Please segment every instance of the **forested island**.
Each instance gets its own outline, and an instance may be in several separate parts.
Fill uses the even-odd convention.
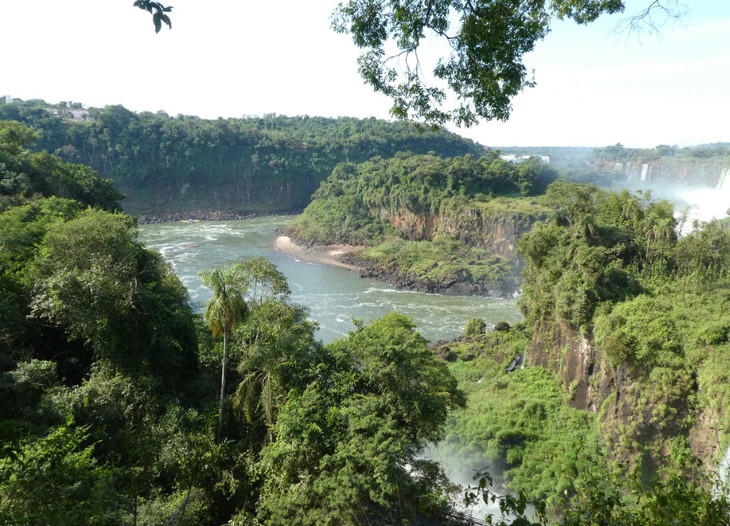
[[[502,160],[496,151],[478,158],[469,156],[443,159],[432,155],[399,154],[388,160],[377,158],[358,165],[342,163],[317,191],[308,207],[286,227],[285,231],[300,242],[322,244],[344,243],[369,246],[354,262],[367,268],[363,274],[385,279],[401,287],[432,292],[510,296],[519,289],[519,262],[515,249],[517,241],[536,221],[546,218],[550,211],[533,197],[544,192],[547,185],[557,178],[557,172],[534,157],[523,163],[517,164]]]
[[[303,171],[268,165],[245,210],[259,213],[308,206],[287,230],[301,242],[368,245],[358,263],[411,286],[462,293],[511,293],[520,287],[521,324],[500,323],[487,335],[483,319],[470,320],[460,339],[430,347],[407,317],[394,313],[367,324],[359,321],[352,334],[328,344],[317,341],[305,308],[291,302],[287,281],[269,261],[256,258],[202,273],[214,296],[202,314],[192,310],[184,287],[161,256],[139,243],[134,219],[120,211],[130,197],[153,214],[156,191],[188,184],[186,206],[198,206],[197,189],[175,155],[155,167],[150,196],[124,196],[89,167],[49,154],[74,144],[96,146],[105,176],[123,172],[136,143],[117,148],[98,139],[113,133],[101,114],[125,116],[127,131],[141,122],[198,129],[196,119],[130,115],[118,107],[107,108],[90,122],[68,122],[37,104],[35,130],[13,121],[0,122],[0,394],[0,523],[16,524],[469,524],[456,507],[461,494],[422,452],[436,441],[456,459],[490,459],[505,465],[507,524],[728,524],[730,503],[715,475],[730,437],[730,311],[730,233],[719,223],[700,224],[681,237],[672,204],[639,194],[562,181],[554,168],[533,158],[515,165],[477,146],[447,151],[402,148],[385,123],[379,148],[331,155],[296,192],[286,193],[282,177],[301,178]],[[239,155],[216,141],[199,149],[222,165]],[[492,488],[483,474],[469,493],[489,499]],[[250,175],[220,175],[221,188],[235,180],[244,189]],[[290,136],[260,131],[262,139],[288,141]],[[261,118],[280,125],[313,119]],[[73,144],[66,139],[85,130],[95,132]],[[311,204],[303,192],[317,181]],[[169,138],[171,152],[184,147]]]

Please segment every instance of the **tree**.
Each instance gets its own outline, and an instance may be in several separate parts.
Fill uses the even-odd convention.
[[[522,63],[524,55],[533,50],[536,43],[547,35],[554,20],[571,19],[580,25],[592,22],[601,15],[622,12],[625,6],[624,0],[532,0],[415,0],[403,3],[399,0],[374,1],[370,0],[350,0],[339,5],[333,17],[333,28],[340,33],[349,33],[358,47],[365,50],[358,60],[360,74],[368,85],[392,98],[391,115],[403,119],[423,119],[426,123],[437,125],[449,121],[466,126],[475,124],[478,118],[506,120],[511,112],[511,99],[525,88],[534,86],[535,82]],[[448,90],[430,84],[423,71],[424,67],[418,52],[420,46],[430,37],[445,41],[450,49],[449,57],[439,57],[431,71],[437,82],[446,84],[458,101],[454,109],[447,111],[442,109]],[[645,10],[628,19],[628,26],[633,30],[645,24],[654,31],[662,21],[653,16],[659,11],[667,18],[676,18],[684,13],[675,0],[652,0]],[[397,52],[386,52],[395,45]]]
[[[171,6],[165,6],[161,3],[149,0],[136,0],[133,5],[147,11],[152,14],[153,22],[155,28],[155,32],[158,33],[161,29],[162,23],[165,23],[171,29],[171,21],[167,13],[171,12],[172,8]]]
[[[252,425],[251,434],[255,434],[262,423],[268,432],[267,437],[269,441],[273,440],[273,427],[279,407],[283,404],[290,389],[304,386],[309,380],[308,367],[316,352],[322,346],[313,339],[317,324],[306,319],[308,314],[306,308],[288,303],[290,290],[285,276],[266,257],[254,257],[237,263],[248,302],[248,311],[245,321],[236,328],[236,336],[243,352],[237,367],[240,379],[233,397],[234,407],[242,412],[248,423]]]
[[[558,0],[550,2],[535,0],[524,2],[517,0],[419,0],[405,3],[395,0],[376,2],[369,0],[351,0],[338,7],[333,18],[333,28],[338,32],[351,34],[355,44],[365,50],[358,60],[359,70],[365,82],[393,99],[392,115],[405,119],[422,119],[431,124],[441,124],[450,120],[460,125],[473,125],[478,118],[506,120],[511,112],[511,99],[526,87],[534,86],[535,82],[523,64],[523,56],[534,49],[536,43],[546,36],[554,19],[571,19],[580,24],[592,22],[603,13],[617,13],[624,9],[623,0]],[[451,112],[440,109],[446,98],[446,89],[430,85],[424,74],[418,50],[428,37],[444,39],[450,48],[450,56],[439,59],[431,71],[438,82],[444,82],[458,98],[457,106]],[[386,51],[394,43],[398,51],[393,54]]]
[[[292,392],[275,425],[276,440],[265,447],[262,453],[265,485],[260,502],[260,518],[268,524],[355,524],[406,523],[427,500],[447,486],[436,464],[421,458],[426,443],[441,440],[449,410],[463,406],[465,398],[445,364],[437,360],[424,339],[416,332],[410,319],[396,313],[391,313],[367,326],[361,326],[345,338],[325,347],[323,359],[310,365],[314,374],[310,383],[300,390]]]
[[[266,439],[270,442],[274,440],[273,430],[278,412],[292,389],[303,389],[312,379],[312,364],[317,362],[321,354],[321,343],[315,341],[314,334],[317,324],[307,319],[308,311],[301,306],[290,304],[281,298],[269,297],[253,307],[248,320],[237,332],[245,350],[237,369],[241,379],[233,398],[234,408],[241,410],[248,423],[252,426],[251,433],[258,433],[258,429],[266,428]]]
[[[192,322],[193,317],[185,288],[159,254],[145,249],[138,240],[133,218],[90,208],[66,221],[61,221],[67,201],[54,199],[45,201],[45,214],[57,214],[58,220],[50,224],[40,244],[34,246],[37,252],[20,274],[29,294],[29,321],[34,323],[35,331],[44,336],[34,352],[36,356],[48,358],[71,351],[84,367],[71,376],[82,378],[93,360],[111,371],[133,372],[146,378],[162,391],[188,391],[190,379],[197,369],[197,337]]]
[[[37,133],[32,131],[31,129],[17,122],[11,121],[4,121],[0,123],[0,154],[2,159],[6,162],[5,155],[17,156],[23,152],[26,146],[33,144],[39,138]]]
[[[133,221],[131,217],[110,214],[90,209],[71,220],[54,226],[46,235],[29,277],[35,283],[30,311],[37,319],[50,321],[64,328],[71,339],[89,343],[98,357],[118,365],[126,334],[125,322],[134,309],[137,289],[138,253],[141,248],[132,237]]]
[[[118,497],[113,488],[114,472],[99,465],[93,455],[94,445],[88,445],[88,427],[79,428],[62,426],[50,431],[47,436],[37,439],[23,438],[0,458],[0,520],[3,524],[27,525],[42,524],[54,524],[62,526],[77,524],[82,516],[86,524],[111,525],[123,523],[116,511]]]
[[[245,274],[248,288],[250,301],[255,305],[261,305],[266,297],[271,297],[282,300],[287,299],[290,294],[290,290],[286,278],[271,261],[266,258],[261,256],[256,256],[240,262],[240,270]]]
[[[547,35],[554,20],[571,19],[579,24],[587,24],[596,20],[600,15],[623,12],[626,0],[408,0],[349,0],[339,4],[332,17],[332,27],[337,32],[350,34],[357,47],[365,50],[358,60],[359,71],[364,81],[393,100],[391,114],[400,119],[423,120],[430,125],[439,125],[449,121],[466,126],[474,125],[479,118],[506,120],[510,115],[512,98],[524,89],[536,85],[523,63],[523,56],[534,49],[536,43]],[[645,26],[654,32],[669,19],[681,17],[687,10],[676,0],[647,0],[648,7],[623,22],[632,31]],[[431,85],[424,72],[424,66],[418,52],[421,45],[430,37],[444,40],[450,48],[450,55],[437,59],[431,74],[457,96],[458,103],[450,112],[441,108],[448,94],[445,88]],[[173,8],[148,0],[136,0],[135,5],[153,14],[155,29],[158,33],[162,22],[171,25],[167,13]],[[398,49],[392,55],[389,50],[394,46]]]
[[[228,358],[229,342],[234,327],[245,319],[249,311],[245,298],[245,294],[248,290],[249,282],[244,264],[239,261],[228,267],[206,271],[201,271],[199,275],[204,285],[212,289],[213,295],[206,305],[205,318],[206,324],[212,329],[214,337],[222,334],[223,342],[223,354],[221,368],[221,381],[219,403],[218,428],[219,434],[222,429],[224,404],[226,385],[226,371]]]
[[[99,178],[96,171],[86,166],[65,162],[59,158],[46,152],[32,153],[28,150],[39,138],[38,133],[26,126],[17,122],[0,120],[0,197],[12,196],[5,202],[39,195],[60,197],[77,200],[83,204],[112,211],[122,210],[118,202],[125,196],[115,190],[110,180]]]

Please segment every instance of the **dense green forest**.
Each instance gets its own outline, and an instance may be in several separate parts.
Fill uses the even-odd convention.
[[[558,174],[547,165],[533,158],[519,164],[502,160],[497,151],[478,158],[469,156],[444,159],[430,155],[399,154],[390,159],[375,158],[363,163],[338,165],[327,180],[322,183],[307,208],[285,228],[288,233],[306,243],[346,243],[369,246],[359,261],[379,273],[435,292],[446,284],[463,285],[459,292],[510,295],[517,289],[518,262],[510,245],[536,221],[550,212],[535,199]]]
[[[447,488],[436,464],[420,458],[425,443],[440,439],[449,409],[463,405],[463,395],[443,362],[437,360],[407,318],[394,313],[326,346],[314,339],[315,324],[307,320],[306,310],[290,302],[287,282],[272,264],[260,258],[204,273],[204,281],[215,291],[204,317],[193,314],[185,289],[162,258],[139,243],[133,218],[117,212],[118,204],[109,200],[109,183],[46,154],[32,154],[23,147],[32,135],[13,122],[0,127],[0,158],[4,182],[29,179],[35,186],[18,187],[22,194],[5,193],[0,210],[1,256],[0,412],[0,524],[293,524],[348,524],[364,521],[405,523],[419,513],[448,508]],[[83,202],[56,196],[54,181],[68,175],[63,190],[84,184]]]
[[[309,203],[311,195],[339,162],[363,162],[377,155],[389,158],[401,150],[424,154],[432,151],[443,156],[482,154],[485,148],[446,131],[434,131],[403,122],[394,123],[373,119],[267,116],[230,119],[207,120],[192,116],[168,116],[165,112],[136,114],[120,106],[84,109],[78,104],[49,105],[41,101],[24,101],[0,99],[0,120],[14,120],[30,126],[40,137],[34,148],[54,153],[66,161],[87,164],[128,196],[122,206],[131,214],[153,214],[210,210],[240,212],[265,212],[300,211]]]
[[[713,224],[696,226],[692,233],[679,239],[671,205],[626,192],[619,194],[536,176],[528,186],[519,174],[539,164],[503,165],[496,160],[409,155],[357,165],[342,164],[323,185],[320,198],[341,192],[384,208],[407,206],[412,213],[440,210],[459,200],[466,212],[491,202],[516,214],[524,204],[539,208],[543,217],[517,242],[524,262],[522,306],[526,321],[484,334],[485,322],[471,321],[461,339],[431,350],[408,318],[396,313],[357,327],[346,337],[325,345],[316,340],[305,308],[292,303],[286,279],[267,259],[255,258],[201,274],[214,294],[203,315],[194,314],[183,286],[161,256],[140,245],[134,219],[118,211],[120,195],[92,170],[28,148],[35,134],[15,122],[0,124],[0,393],[0,524],[416,524],[463,524],[449,497],[459,498],[437,464],[424,458],[424,448],[438,442],[457,458],[496,459],[506,465],[505,480],[516,496],[502,501],[516,524],[727,524],[730,520],[729,499],[714,490],[711,473],[728,438],[730,315],[725,308],[729,295],[730,234]],[[392,197],[381,194],[382,185],[351,191],[367,175],[389,178]],[[475,498],[494,498],[485,474],[469,493]],[[538,516],[524,519],[526,501],[535,502]],[[495,164],[507,175],[495,178],[487,167]],[[382,223],[383,240],[399,233]],[[438,177],[460,167],[459,176]]]
[[[484,334],[484,323],[473,323],[462,340],[442,345],[438,350],[467,394],[467,408],[453,415],[439,453],[457,464],[474,465],[485,457],[505,464],[507,486],[565,516],[568,524],[728,524],[728,511],[701,489],[717,483],[713,471],[728,446],[730,319],[726,308],[729,288],[730,235],[716,223],[695,224],[691,233],[679,238],[671,204],[638,194],[605,192],[595,187],[554,182],[541,200],[555,212],[523,236],[517,249],[525,260],[523,294],[519,300],[526,321],[512,327],[501,322],[491,334]],[[684,498],[706,508],[692,512],[677,503]],[[571,495],[570,507],[566,510],[563,495]],[[656,491],[669,493],[657,500]]]
[[[588,514],[600,523],[642,524],[655,522],[652,491],[675,493],[667,503],[683,493],[712,508],[710,497],[700,497],[712,476],[706,470],[720,461],[728,443],[730,390],[727,383],[730,324],[726,311],[730,238],[720,223],[694,224],[691,233],[680,238],[677,233],[683,228],[668,201],[652,201],[648,194],[616,193],[574,183],[554,182],[529,199],[534,218],[521,233],[517,251],[524,260],[521,305],[526,321],[515,327],[497,323],[501,331],[483,335],[484,322],[475,322],[461,341],[444,344],[438,351],[468,395],[468,408],[453,415],[439,454],[460,466],[489,461],[506,464],[506,485],[580,525]],[[540,164],[509,165],[502,180],[483,167],[501,164],[493,159],[446,159],[402,155],[390,160],[375,160],[355,166],[340,165],[322,185],[308,208],[286,228],[290,233],[308,242],[344,242],[377,245],[363,254],[370,263],[400,266],[423,279],[447,281],[453,263],[462,276],[475,275],[473,263],[484,264],[463,249],[458,236],[484,241],[486,235],[466,219],[476,211],[498,206],[517,225],[526,199],[499,197],[501,187],[506,195],[518,195],[518,172]],[[676,523],[727,521],[727,510],[691,519],[672,506],[666,512],[684,517]],[[447,239],[436,234],[441,215],[463,220]],[[620,478],[626,478],[623,492],[611,487]],[[569,494],[572,502],[566,510],[564,496]],[[457,214],[449,213],[456,202]]]
[[[604,160],[621,162],[632,161],[647,162],[670,159],[677,162],[711,160],[730,162],[730,143],[717,143],[701,145],[690,147],[681,147],[670,145],[659,145],[653,148],[642,149],[624,147],[621,143],[597,149],[592,153],[596,161]]]

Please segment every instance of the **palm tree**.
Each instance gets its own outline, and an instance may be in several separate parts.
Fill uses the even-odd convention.
[[[247,421],[254,425],[259,417],[263,416],[269,442],[273,442],[273,428],[279,408],[284,402],[287,394],[281,375],[281,369],[286,366],[286,362],[282,363],[275,358],[259,358],[253,363],[244,363],[241,368],[244,372],[243,378],[234,395],[234,406],[241,409]],[[285,358],[280,356],[280,360]]]
[[[319,348],[314,336],[316,325],[307,319],[307,310],[300,306],[290,304],[281,298],[269,297],[253,309],[247,325],[241,333],[246,351],[238,367],[241,380],[233,396],[233,407],[241,410],[247,421],[254,426],[262,425],[266,429],[268,442],[274,440],[274,426],[279,409],[285,402],[289,391],[293,389],[303,389],[308,382],[308,373]],[[258,331],[261,326],[266,327],[265,331]]]
[[[218,422],[218,431],[219,437],[222,430],[222,419],[226,385],[226,372],[228,357],[228,347],[231,334],[235,325],[244,321],[248,314],[249,310],[245,300],[245,295],[248,291],[249,281],[242,262],[237,262],[231,266],[209,271],[202,271],[198,274],[204,285],[212,289],[213,294],[206,306],[204,317],[206,324],[212,329],[214,338],[221,334],[223,338],[223,354],[221,370],[221,381]]]

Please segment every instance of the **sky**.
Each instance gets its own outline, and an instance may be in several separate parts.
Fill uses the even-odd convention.
[[[362,83],[356,64],[359,51],[346,35],[335,34],[330,28],[330,16],[338,0],[279,0],[273,3],[236,0],[170,0],[173,29],[155,34],[150,15],[132,6],[133,0],[0,0],[0,94],[18,98],[81,102],[85,107],[121,104],[131,110],[196,115],[202,118],[237,117],[269,114],[389,118],[390,100]],[[483,122],[469,129],[452,127],[453,131],[488,146],[604,146],[621,142],[626,147],[651,147],[661,144],[686,146],[730,140],[730,0],[685,0],[689,11],[677,22],[664,23],[657,34],[619,32],[620,22],[649,4],[651,0],[627,0],[625,14],[606,17],[584,27],[570,22],[556,22],[550,34],[524,59],[538,83],[514,98],[512,114],[508,122]]]

